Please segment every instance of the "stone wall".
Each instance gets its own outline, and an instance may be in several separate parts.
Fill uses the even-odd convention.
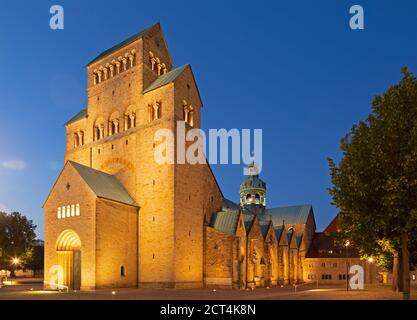
[[[111,201],[101,199],[97,199],[96,206],[96,226],[97,230],[96,247],[96,288],[115,287],[137,287],[138,249],[137,247],[138,243],[137,238],[138,232],[137,228],[138,208]]]

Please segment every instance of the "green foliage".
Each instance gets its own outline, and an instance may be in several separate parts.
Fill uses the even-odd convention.
[[[31,220],[29,220],[24,216],[17,212],[15,212],[8,214],[0,212],[0,249],[1,247],[0,266],[1,269],[10,269],[11,261],[12,257],[19,257],[23,262],[30,261],[33,256],[33,245],[36,237],[35,232],[36,227]]]
[[[412,236],[417,230],[417,80],[405,67],[402,71],[403,77],[401,81],[387,90],[382,96],[375,97],[372,103],[372,111],[366,120],[355,125],[341,142],[342,158],[338,165],[331,159],[328,160],[333,187],[329,189],[334,203],[340,210],[340,226],[343,231],[359,248],[362,254],[380,257],[381,261],[387,260],[392,254],[392,250],[400,250],[400,236],[403,231]],[[416,249],[416,240],[411,240],[410,249]]]

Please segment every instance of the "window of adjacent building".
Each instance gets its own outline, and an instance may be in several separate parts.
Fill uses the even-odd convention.
[[[124,276],[125,278],[126,274],[125,266],[121,266],[120,270],[120,274],[123,278]]]
[[[333,267],[336,268],[337,268],[337,263],[333,263]]]
[[[320,265],[324,268],[325,267],[325,263],[324,262]]]
[[[339,274],[339,280],[346,280],[346,274]]]

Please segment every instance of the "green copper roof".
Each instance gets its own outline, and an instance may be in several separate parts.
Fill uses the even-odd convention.
[[[166,85],[172,82],[188,67],[189,67],[189,64],[187,64],[172,70],[169,72],[160,76],[149,86],[145,89],[144,88],[143,94],[144,94],[151,91]]]
[[[64,124],[67,125],[74,122],[86,117],[87,115],[87,108],[85,108],[80,111],[67,122]]]
[[[71,166],[77,171],[82,178],[88,185],[91,189],[99,198],[103,198],[115,201],[134,206],[138,206],[133,198],[132,198],[124,187],[115,176],[102,172],[80,164],[72,161],[68,161]]]
[[[250,189],[266,189],[266,183],[260,179],[258,175],[249,175],[242,183],[240,187],[240,192]]]
[[[223,210],[223,211],[232,210],[239,210],[240,208],[240,206],[232,201],[225,198],[223,198],[222,206]]]
[[[97,61],[127,45],[142,37],[151,29],[156,25],[159,23],[156,23],[150,27],[135,34],[127,39],[112,47],[104,51],[97,56],[91,61],[86,65],[89,65]]]
[[[306,205],[301,205],[275,208],[267,209],[265,213],[265,217],[272,217],[272,219],[274,226],[279,226],[283,224],[283,220],[287,224],[305,224],[309,215],[312,210],[312,206],[308,204]]]
[[[234,211],[221,211],[214,214],[209,225],[217,230],[218,230],[228,234],[233,235],[235,234],[237,224],[239,215],[239,211],[238,211],[232,210]]]

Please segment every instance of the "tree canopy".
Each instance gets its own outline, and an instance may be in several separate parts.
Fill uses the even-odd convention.
[[[13,212],[9,214],[0,211],[0,268],[5,269],[10,269],[11,261],[15,256],[21,259],[23,264],[30,262],[33,256],[33,248],[35,244],[35,240],[36,236],[35,231],[36,227],[31,220],[17,212]]]
[[[409,267],[409,250],[415,249],[415,241],[411,236],[417,229],[417,80],[405,67],[402,71],[403,77],[399,83],[391,87],[381,96],[376,96],[372,103],[372,111],[365,121],[360,122],[352,127],[350,131],[341,141],[342,158],[338,165],[330,158],[329,164],[333,187],[329,189],[334,203],[340,210],[340,226],[343,231],[358,247],[362,254],[372,255],[400,251],[404,259],[404,268]],[[408,294],[405,289],[404,294],[406,299]]]

